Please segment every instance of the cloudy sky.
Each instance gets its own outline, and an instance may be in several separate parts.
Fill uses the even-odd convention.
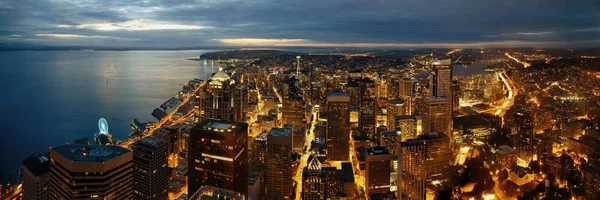
[[[0,0],[0,43],[36,44],[58,46],[151,47],[251,46],[325,46],[354,47],[575,47],[600,47],[600,1],[596,0],[292,0],[120,0]]]

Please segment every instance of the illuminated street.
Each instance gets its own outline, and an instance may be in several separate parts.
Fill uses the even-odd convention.
[[[302,196],[302,183],[303,185],[302,176],[302,172],[304,168],[307,164],[310,153],[306,153],[304,150],[301,154],[300,163],[298,168],[294,175],[293,179],[297,184],[295,190],[295,198],[296,200],[300,200]],[[316,126],[318,118],[318,112],[315,110],[313,110],[311,120],[312,118],[310,130],[309,131],[305,138],[306,138],[305,141],[304,146],[305,148],[310,150],[311,143],[314,139],[315,137],[315,133],[314,133]]]

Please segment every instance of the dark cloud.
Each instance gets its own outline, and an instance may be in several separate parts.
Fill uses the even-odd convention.
[[[60,45],[67,44],[96,45],[109,40],[121,40],[117,45],[128,46],[163,46],[168,47],[212,45],[219,44],[216,39],[239,38],[283,38],[304,39],[313,43],[467,43],[512,41],[535,42],[574,42],[578,44],[600,40],[600,1],[594,0],[507,0],[503,1],[491,0],[296,0],[182,0],[128,1],[116,0],[98,1],[22,0],[0,3],[0,40],[27,42],[28,38],[45,44]],[[38,38],[35,34],[63,34],[78,35],[78,40]],[[161,24],[150,28],[146,27],[148,23]],[[7,37],[18,33],[21,37]],[[86,37],[82,36],[106,36],[102,37]]]

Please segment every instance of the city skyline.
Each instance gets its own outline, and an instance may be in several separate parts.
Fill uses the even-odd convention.
[[[574,2],[533,0],[527,1],[434,1],[343,1],[339,0],[323,1],[277,1],[271,0],[249,1],[140,1],[133,2],[111,1],[28,1],[9,1],[0,3],[0,47],[11,48],[60,47],[165,49],[176,48],[231,47],[333,47],[360,48],[498,48],[533,47],[597,47],[600,43],[600,14],[598,10],[600,3],[590,0]]]
[[[528,0],[524,1],[466,0],[281,0],[134,0],[24,0],[0,2],[0,85],[4,85],[0,105],[0,200],[50,199],[267,200],[577,200],[600,199],[600,6],[600,1]]]

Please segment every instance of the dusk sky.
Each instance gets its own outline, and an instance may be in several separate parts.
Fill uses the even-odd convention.
[[[391,0],[293,0],[146,0],[142,1],[116,0],[85,1],[81,0],[1,0],[0,5],[0,44],[29,44],[55,46],[145,47],[171,48],[213,46],[309,46],[418,48],[423,47],[595,47],[600,46],[600,1],[596,0]]]

